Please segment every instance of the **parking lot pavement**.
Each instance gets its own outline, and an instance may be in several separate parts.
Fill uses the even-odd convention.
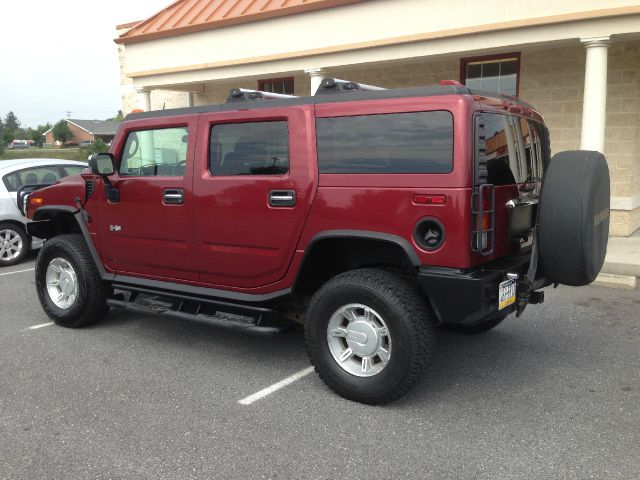
[[[404,400],[385,407],[370,407],[346,401],[331,393],[314,374],[303,375],[308,365],[300,329],[282,335],[113,311],[100,325],[74,331],[49,324],[36,299],[32,270],[0,277],[0,479],[151,478],[324,479],[443,478],[506,479],[559,478],[640,479],[640,292],[591,287],[548,290],[545,305],[530,307],[520,319],[510,318],[492,332],[471,337],[439,331],[439,354],[428,374]],[[246,405],[237,402],[298,373],[300,378]],[[0,274],[34,268],[33,260],[4,270]]]

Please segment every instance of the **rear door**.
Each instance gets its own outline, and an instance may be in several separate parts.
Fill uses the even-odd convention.
[[[256,288],[277,282],[285,277],[313,199],[317,167],[315,148],[315,133],[312,104],[285,108],[269,108],[235,112],[201,114],[199,129],[199,152],[194,180],[195,239],[200,279],[209,285],[242,288]]]
[[[150,277],[166,280],[197,280],[198,276],[194,265],[192,216],[193,198],[191,194],[193,159],[196,139],[197,117],[193,116],[171,117],[169,124],[167,118],[147,120],[125,130],[116,154],[117,172],[110,178],[113,188],[117,189],[119,198],[102,201],[100,233],[105,265],[121,274]]]
[[[527,118],[508,114],[488,113],[481,113],[476,116],[477,154],[476,184],[489,184],[494,186],[495,204],[495,235],[493,248],[496,257],[507,254],[515,248],[525,248],[531,245],[544,166],[544,161],[548,148],[544,127],[539,123]]]

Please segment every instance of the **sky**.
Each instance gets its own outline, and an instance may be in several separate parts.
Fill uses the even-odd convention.
[[[15,113],[24,128],[57,121],[67,117],[67,111],[71,112],[70,117],[81,119],[104,119],[115,116],[121,107],[121,92],[117,46],[113,41],[116,35],[114,26],[148,18],[169,5],[174,0],[1,0],[0,5],[0,49],[3,53],[0,63],[0,115],[3,119],[10,110]]]

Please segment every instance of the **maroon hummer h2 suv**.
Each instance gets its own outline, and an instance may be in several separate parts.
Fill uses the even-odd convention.
[[[549,136],[541,115],[529,104],[514,97],[472,90],[452,81],[422,88],[388,90],[327,78],[314,97],[290,97],[240,89],[232,89],[226,104],[130,114],[123,123],[108,154],[94,155],[86,172],[30,194],[28,200],[29,234],[46,240],[36,262],[36,286],[43,309],[59,325],[78,328],[100,320],[110,307],[197,319],[215,319],[255,326],[273,326],[286,321],[302,322],[310,360],[325,383],[338,394],[361,403],[381,404],[406,394],[429,364],[434,351],[434,328],[441,326],[465,333],[481,333],[494,327],[511,314],[544,300],[542,288],[552,284],[585,285],[594,280],[604,261],[609,225],[609,176],[606,161],[598,151],[568,151],[550,157]]]

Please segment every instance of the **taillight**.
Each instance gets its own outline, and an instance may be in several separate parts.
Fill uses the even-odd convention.
[[[472,201],[473,211],[472,250],[476,251],[483,255],[490,255],[493,251],[494,215],[494,208],[495,202],[493,185],[487,184],[483,184],[474,192]]]
[[[39,197],[35,197],[31,196],[29,198],[29,203],[31,206],[35,206],[40,205],[43,203],[43,199]]]

